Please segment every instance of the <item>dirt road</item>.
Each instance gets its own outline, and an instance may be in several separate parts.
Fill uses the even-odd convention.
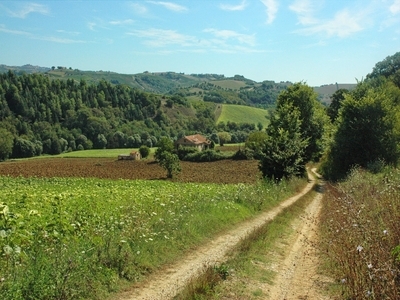
[[[284,259],[275,260],[273,268],[277,271],[277,275],[272,286],[266,284],[263,288],[268,295],[268,299],[281,300],[307,299],[318,300],[330,299],[321,292],[326,283],[330,280],[317,273],[318,259],[316,243],[317,239],[317,229],[322,202],[322,193],[318,193],[317,195],[308,206],[301,218],[294,220],[292,226],[296,229],[295,234],[291,235],[289,239],[285,241],[286,245],[282,248]]]
[[[185,257],[175,264],[165,268],[159,272],[152,275],[144,282],[140,283],[140,285],[122,293],[115,297],[115,299],[122,300],[128,300],[139,299],[146,300],[155,299],[160,300],[167,299],[171,299],[192,279],[197,276],[208,266],[213,266],[224,262],[227,258],[227,254],[231,248],[238,244],[245,237],[256,229],[259,228],[279,214],[285,208],[289,206],[312,189],[315,184],[315,180],[310,180],[306,187],[298,194],[286,200],[272,210],[265,212],[253,219],[240,224],[235,228],[223,235],[200,247]],[[283,282],[279,281],[275,286],[282,286],[282,290],[272,291],[274,294],[282,294],[289,286],[284,287]],[[293,261],[289,257],[287,263],[289,266]],[[289,299],[287,298],[270,298],[273,299]],[[314,204],[318,207],[318,201]],[[297,248],[302,249],[301,244]],[[299,300],[304,298],[295,298]],[[311,299],[319,299],[317,298],[308,298]]]

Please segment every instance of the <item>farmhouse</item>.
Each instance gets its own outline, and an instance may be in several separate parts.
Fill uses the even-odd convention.
[[[129,155],[125,154],[122,154],[118,155],[118,160],[140,160],[141,158],[140,152],[136,151],[132,151]]]
[[[196,135],[185,136],[180,139],[178,139],[175,143],[176,149],[180,146],[187,147],[195,147],[200,151],[207,149],[208,149],[212,142],[202,135],[198,134],[194,134]]]

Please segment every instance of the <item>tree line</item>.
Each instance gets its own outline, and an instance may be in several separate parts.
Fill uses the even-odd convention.
[[[292,176],[303,176],[305,172],[305,164],[310,161],[320,161],[322,172],[327,179],[336,180],[343,179],[353,167],[362,167],[376,172],[385,165],[397,166],[400,158],[400,51],[375,65],[372,72],[351,91],[345,90],[337,90],[332,97],[330,106],[325,109],[317,100],[317,95],[310,87],[303,83],[297,83],[289,87],[278,96],[276,108],[266,132],[265,138],[259,143],[260,161],[260,169],[265,177],[278,180]]]
[[[19,74],[9,71],[0,75],[0,159],[30,157],[45,154],[57,154],[68,151],[96,148],[135,148],[144,145],[151,147],[156,146],[162,136],[176,139],[184,135],[196,133],[212,134],[218,131],[229,131],[233,142],[244,142],[250,131],[254,129],[254,124],[238,124],[232,123],[215,125],[214,104],[207,105],[201,102],[190,105],[185,98],[179,95],[162,95],[146,92],[121,84],[116,85],[101,79],[97,84],[89,84],[83,79],[79,80],[67,79],[68,80],[51,79],[44,74]],[[167,108],[188,108],[196,114],[192,116],[186,116],[178,111],[174,117],[166,115]]]

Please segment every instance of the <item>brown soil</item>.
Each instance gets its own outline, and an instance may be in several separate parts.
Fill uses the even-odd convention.
[[[317,231],[323,195],[319,193],[308,206],[302,216],[294,221],[292,225],[296,232],[288,237],[280,246],[276,247],[275,252],[270,254],[275,258],[270,268],[278,273],[272,285],[265,284],[260,288],[268,295],[268,299],[286,300],[311,299],[309,300],[317,299],[321,300],[326,299],[331,299],[324,292],[328,283],[330,283],[330,279],[322,275],[318,271],[318,257],[317,248],[318,236]],[[276,252],[280,252],[278,259]]]
[[[153,161],[141,160],[143,161],[120,161],[110,158],[45,158],[41,159],[37,159],[10,161],[0,163],[0,175],[20,176],[27,177],[31,176],[44,177],[91,177],[111,179],[142,179],[151,180],[166,179],[166,171]],[[181,182],[214,183],[224,184],[233,183],[254,183],[260,179],[260,173],[258,169],[258,161],[245,161],[223,160],[222,161],[201,163],[185,162],[181,162],[182,172],[172,180]]]

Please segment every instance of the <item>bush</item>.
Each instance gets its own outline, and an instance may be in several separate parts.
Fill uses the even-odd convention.
[[[177,151],[176,151],[178,156],[180,160],[185,160],[185,158],[187,155],[199,152],[200,151],[196,148],[192,147],[179,147]]]
[[[235,153],[232,157],[232,159],[237,160],[251,160],[253,159],[255,154],[253,150],[252,149],[244,148],[246,149],[241,149],[236,152]]]
[[[150,152],[150,148],[145,145],[142,145],[139,149],[139,151],[141,155],[142,158],[147,158],[149,156]]]
[[[213,150],[206,150],[186,155],[184,159],[185,161],[200,162],[208,162],[221,160],[231,158],[228,156],[226,156],[220,153]]]

